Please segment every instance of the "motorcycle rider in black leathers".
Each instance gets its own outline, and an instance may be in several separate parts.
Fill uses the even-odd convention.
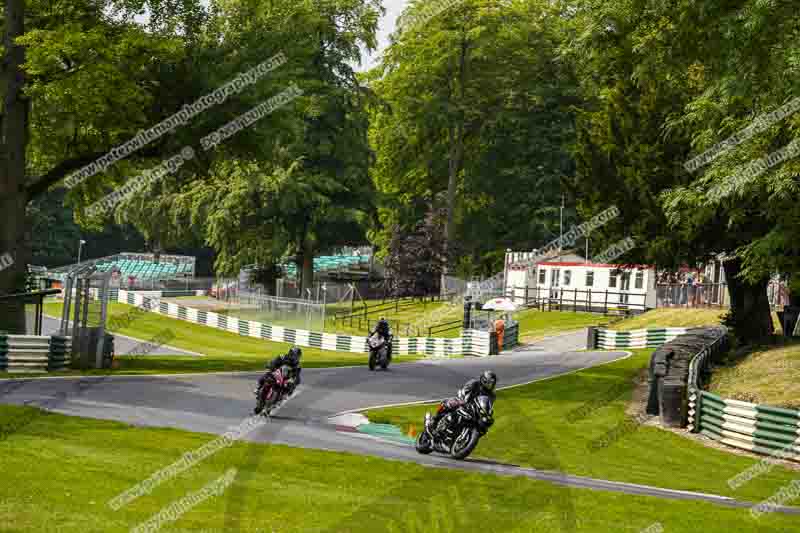
[[[390,326],[387,320],[383,317],[381,317],[376,325],[375,329],[369,333],[370,338],[376,332],[384,338],[388,345],[388,358],[391,359],[392,351],[392,335]]]
[[[272,372],[284,365],[289,366],[292,370],[295,387],[301,383],[301,369],[300,362],[302,355],[301,349],[295,346],[290,349],[287,354],[275,357],[266,367],[267,372],[259,379],[259,383],[257,391],[261,389],[266,381],[272,377]]]
[[[460,390],[457,397],[444,400],[440,405],[436,413],[432,418],[430,428],[431,433],[436,436],[438,422],[445,416],[459,407],[474,400],[476,397],[484,395],[489,397],[493,404],[496,398],[495,391],[497,379],[495,372],[486,369],[478,379],[470,379]]]

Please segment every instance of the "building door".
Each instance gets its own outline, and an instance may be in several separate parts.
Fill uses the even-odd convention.
[[[620,277],[621,281],[620,282],[620,297],[619,304],[629,304],[629,296],[628,292],[630,288],[630,272],[623,272]]]
[[[552,298],[559,298],[560,273],[560,269],[555,268],[551,270],[551,278],[550,287],[551,285],[550,296]]]

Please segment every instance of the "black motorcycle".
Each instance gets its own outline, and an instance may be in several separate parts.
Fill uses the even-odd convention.
[[[384,337],[377,332],[370,336],[367,342],[369,350],[369,369],[374,371],[376,366],[380,366],[382,369],[386,370],[391,361],[391,340]]]
[[[438,423],[437,428],[431,428],[432,418],[430,412],[425,415],[425,428],[418,436],[416,442],[416,450],[422,454],[428,454],[434,451],[451,455],[454,459],[463,459],[470,455],[477,445],[480,438],[485,435],[494,422],[493,417],[493,402],[489,397],[484,395],[462,405],[442,418]]]

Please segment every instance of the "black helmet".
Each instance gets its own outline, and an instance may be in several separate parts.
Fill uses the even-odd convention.
[[[490,391],[494,391],[496,385],[497,379],[496,375],[492,370],[487,370],[482,373],[480,378],[480,382],[482,386],[486,389]]]
[[[295,346],[290,349],[288,353],[288,358],[296,364],[298,364],[299,363],[302,356],[302,352],[300,348]]]

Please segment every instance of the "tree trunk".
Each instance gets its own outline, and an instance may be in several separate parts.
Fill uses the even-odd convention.
[[[734,335],[740,340],[745,343],[759,340],[774,333],[774,328],[767,293],[769,278],[760,279],[755,283],[747,282],[739,277],[742,267],[741,259],[735,258],[725,261],[724,265],[725,273],[731,300],[731,308],[725,323],[733,328]]]
[[[459,107],[459,115],[455,124],[449,131],[449,147],[448,184],[446,200],[446,219],[444,231],[444,250],[445,262],[442,269],[440,288],[440,293],[443,297],[446,289],[445,280],[449,271],[450,245],[454,235],[454,216],[456,197],[457,178],[463,164],[464,144],[464,116]],[[464,92],[467,73],[467,56],[469,44],[466,40],[462,40],[458,69],[458,82],[460,90],[459,104],[463,103]]]
[[[23,93],[25,80],[22,66],[25,61],[25,48],[16,44],[16,39],[24,34],[24,0],[6,0],[5,11],[6,30],[3,81],[5,95],[0,133],[0,215],[4,221],[0,226],[0,255],[9,254],[13,263],[0,272],[0,293],[11,293],[23,290],[29,255],[29,243],[26,239],[25,209],[29,199],[25,188],[26,152],[28,137],[28,102]],[[25,312],[23,303],[3,302],[0,312],[0,329],[14,333],[25,333]]]

